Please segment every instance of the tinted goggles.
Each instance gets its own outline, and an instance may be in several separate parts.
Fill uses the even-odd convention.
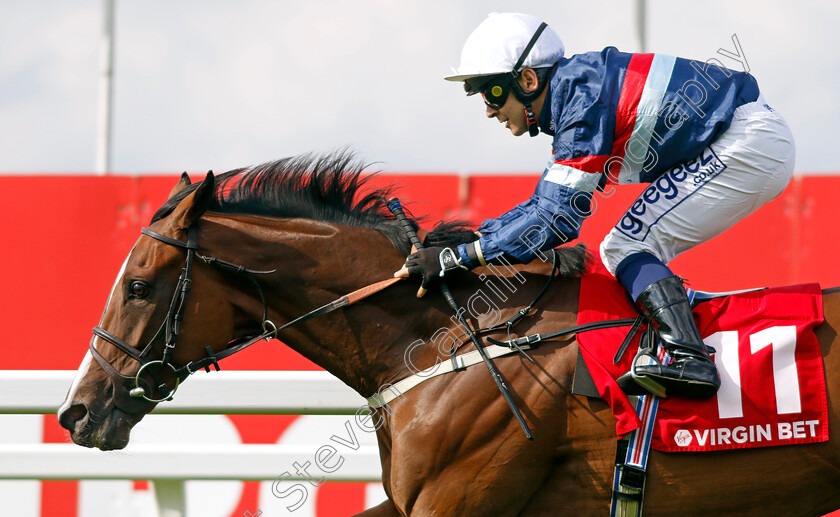
[[[510,92],[513,75],[509,73],[505,73],[487,77],[480,77],[469,79],[464,82],[464,88],[468,95],[481,94],[486,105],[497,110],[502,108],[506,101]]]

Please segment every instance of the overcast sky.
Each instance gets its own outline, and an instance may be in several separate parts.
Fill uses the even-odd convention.
[[[348,145],[381,170],[407,172],[540,172],[549,156],[550,136],[513,138],[502,126],[485,118],[481,98],[464,96],[460,85],[441,80],[458,62],[463,41],[489,12],[516,10],[544,18],[562,37],[569,55],[613,45],[624,51],[636,51],[632,1],[595,1],[385,0],[327,1],[117,0],[113,169],[116,174],[224,170],[308,151],[325,151]],[[648,0],[648,50],[702,60],[714,57],[720,48],[735,50],[731,37],[736,33],[751,69],[769,103],[790,121],[797,143],[797,172],[840,172],[837,129],[840,118],[840,39],[836,25],[840,17],[840,2],[714,0],[700,3]],[[102,0],[0,0],[0,173],[85,173],[94,171]],[[737,70],[736,61],[721,59]]]

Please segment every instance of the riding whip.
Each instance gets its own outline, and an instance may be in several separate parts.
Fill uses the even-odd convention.
[[[511,396],[503,378],[487,354],[478,338],[471,329],[464,315],[464,310],[458,304],[445,282],[441,279],[439,283],[440,289],[446,301],[455,313],[488,369],[494,381],[526,436],[530,440],[534,439],[531,431]],[[414,228],[409,221],[402,208],[398,198],[392,198],[387,201],[387,206],[402,226],[404,231],[416,249],[420,250],[423,246]]]

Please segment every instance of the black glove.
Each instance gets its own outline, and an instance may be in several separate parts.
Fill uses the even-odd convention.
[[[419,250],[408,256],[402,269],[394,274],[399,277],[416,276],[422,276],[421,288],[418,292],[418,296],[422,296],[433,282],[442,278],[450,271],[458,269],[469,270],[466,266],[462,265],[457,250],[449,247],[428,247]]]

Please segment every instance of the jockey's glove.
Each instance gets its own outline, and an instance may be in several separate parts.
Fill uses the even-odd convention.
[[[440,247],[434,246],[418,250],[408,256],[403,267],[393,275],[397,277],[422,276],[421,286],[417,293],[417,297],[422,297],[433,283],[454,270],[470,270],[462,262],[457,250],[450,247]]]

